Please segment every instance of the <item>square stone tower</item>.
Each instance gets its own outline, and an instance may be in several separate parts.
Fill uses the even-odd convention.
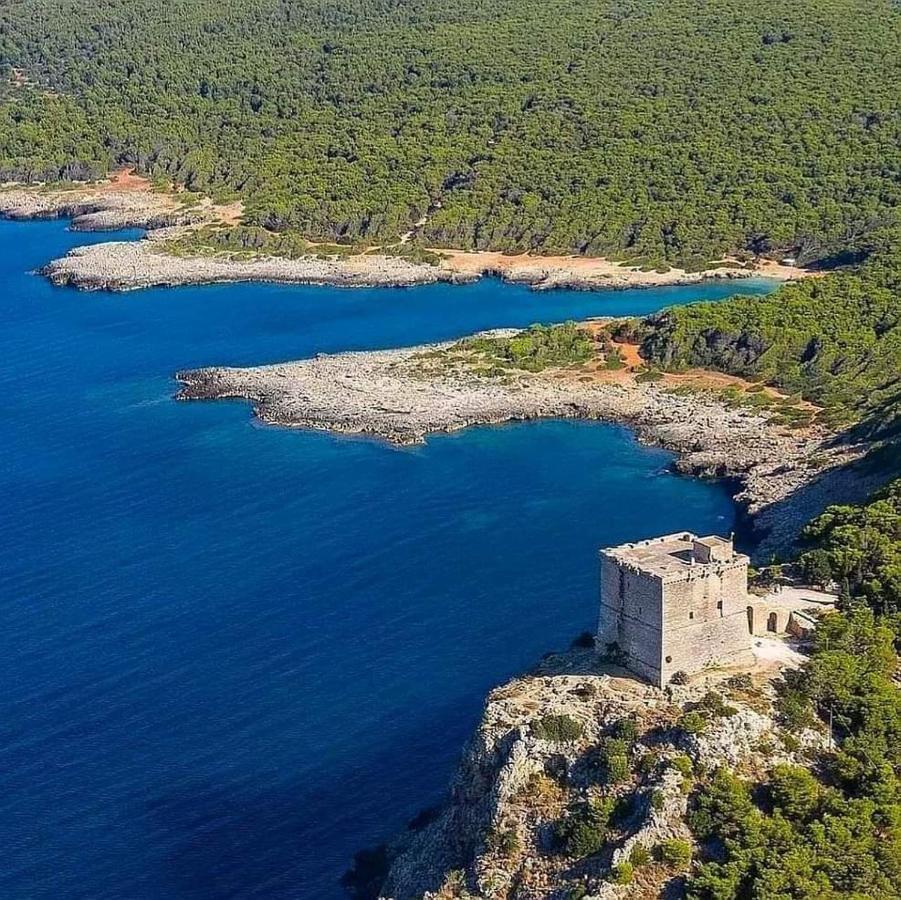
[[[694,673],[708,666],[753,663],[748,613],[747,577],[749,558],[734,551],[732,540],[713,536],[701,538],[685,532],[600,550],[600,610],[596,645],[603,650],[614,643],[624,655],[627,667],[658,686],[665,686],[675,672]]]

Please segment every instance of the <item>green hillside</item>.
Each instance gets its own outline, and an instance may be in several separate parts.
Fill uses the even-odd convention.
[[[849,248],[890,218],[901,197],[901,9],[887,0],[792,0],[779,4],[754,0],[503,0],[489,5],[468,0],[346,0],[342,4],[292,0],[176,0],[162,5],[118,0],[10,0],[0,10],[0,172],[4,179],[84,178],[125,162],[215,195],[245,198],[248,223],[322,240],[367,241],[395,237],[426,217],[422,241],[433,245],[564,251],[697,265],[730,251],[774,252],[790,248],[806,260]]]
[[[859,422],[862,435],[881,438],[901,437],[901,242],[889,244],[869,257],[859,270],[837,273],[788,285],[765,297],[735,297],[720,303],[704,303],[672,308],[625,329],[642,344],[642,354],[654,364],[671,369],[700,366],[762,380],[825,406],[824,419],[837,425]]]

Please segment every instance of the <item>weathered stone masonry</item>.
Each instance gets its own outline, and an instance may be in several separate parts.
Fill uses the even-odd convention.
[[[732,541],[716,537],[701,538],[685,532],[602,550],[598,647],[617,645],[629,668],[653,683],[663,687],[676,672],[693,673],[712,665],[739,665],[753,662],[748,615],[747,577],[749,557],[735,552]]]

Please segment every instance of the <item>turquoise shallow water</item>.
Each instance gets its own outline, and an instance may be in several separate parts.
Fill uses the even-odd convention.
[[[597,546],[675,529],[729,530],[734,511],[723,489],[668,474],[669,453],[641,447],[621,428],[574,422],[533,423],[440,436],[414,449],[256,426],[246,404],[175,404],[171,372],[195,365],[259,363],[342,349],[390,346],[457,336],[476,329],[592,315],[642,312],[691,299],[770,289],[764,282],[607,294],[537,293],[487,280],[474,286],[360,291],[251,285],[158,290],[122,295],[56,289],[28,271],[74,245],[111,237],[68,233],[64,223],[0,223],[0,398],[2,435],[0,549],[0,896],[20,898],[341,898],[338,879],[356,849],[384,838],[441,795],[487,689],[593,625]]]

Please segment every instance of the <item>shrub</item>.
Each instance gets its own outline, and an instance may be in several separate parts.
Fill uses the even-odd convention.
[[[581,737],[583,733],[583,727],[581,723],[567,715],[546,715],[531,724],[532,734],[537,738],[558,743],[574,741]]]
[[[693,764],[691,758],[685,754],[679,754],[668,761],[670,766],[681,774],[684,778],[688,778],[692,777],[694,770]]]
[[[676,671],[672,676],[670,680],[671,684],[679,686],[686,685],[688,684],[688,675],[683,671]]]
[[[521,846],[519,836],[515,828],[493,829],[489,834],[486,840],[486,846],[489,852],[508,858],[515,856],[518,852]]]
[[[570,888],[566,896],[567,900],[582,900],[588,895],[588,889],[583,883]]]
[[[624,718],[617,721],[613,728],[613,733],[614,737],[624,742],[630,747],[636,743],[638,739],[638,726],[634,719],[630,718]]]
[[[633,879],[634,871],[633,865],[628,861],[624,861],[615,866],[611,873],[611,880],[615,883],[621,885],[626,885],[631,883]]]
[[[555,825],[555,836],[558,848],[566,855],[577,858],[593,855],[602,849],[607,837],[609,822],[612,812],[612,801],[607,800],[597,803],[584,803],[572,810]]]
[[[613,347],[608,351],[604,365],[605,369],[610,370],[621,370],[625,365],[621,350],[617,347]]]
[[[671,839],[662,842],[657,845],[657,854],[660,860],[664,863],[679,869],[686,869],[691,861],[692,849],[688,841],[680,839]]]
[[[731,717],[737,713],[737,709],[725,703],[721,695],[713,691],[708,691],[698,703],[696,708],[702,711],[708,715],[715,718],[720,718]]]
[[[812,727],[817,721],[813,705],[808,695],[790,680],[791,673],[786,673],[787,677],[779,689],[779,694],[776,704],[780,722],[787,727],[794,730],[801,730]]]
[[[665,803],[665,797],[662,791],[657,788],[650,793],[650,804],[653,809],[657,810],[662,809]]]
[[[511,336],[476,336],[465,338],[453,346],[454,351],[471,351],[500,364],[533,372],[538,372],[551,366],[561,366],[588,361],[594,354],[594,345],[590,334],[583,328],[571,321],[561,325],[534,325]]]
[[[571,644],[571,648],[576,649],[592,649],[595,645],[595,637],[591,632],[585,631],[573,640]]]
[[[796,766],[781,764],[774,768],[771,779],[770,790],[774,806],[779,809],[790,822],[803,822],[809,820],[815,813],[820,803],[821,787],[815,777],[806,769]]]
[[[691,735],[698,735],[704,733],[708,726],[708,721],[706,717],[696,710],[690,710],[683,715],[679,721],[679,725],[684,732]]]
[[[663,378],[663,374],[659,369],[653,368],[646,368],[636,374],[635,378],[635,382],[639,384],[655,382],[660,380]]]
[[[753,680],[750,674],[746,673],[742,673],[731,676],[726,682],[726,685],[731,689],[745,691],[753,689]]]
[[[634,869],[648,864],[651,860],[651,853],[645,845],[639,843],[634,845],[630,853],[629,860]]]
[[[639,773],[643,776],[650,776],[657,768],[661,759],[657,752],[651,751],[644,754],[640,759],[638,765]]]
[[[626,742],[618,738],[611,737],[604,740],[598,749],[596,758],[601,779],[605,784],[612,785],[621,783],[629,777],[631,769],[629,757],[629,747]]]

